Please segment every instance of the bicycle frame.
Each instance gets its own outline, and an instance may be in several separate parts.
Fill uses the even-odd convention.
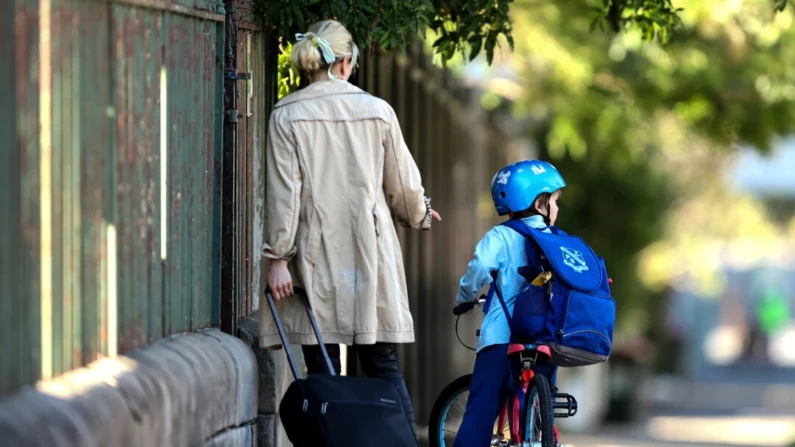
[[[538,381],[535,377],[534,367],[550,360],[552,355],[549,346],[542,343],[510,343],[507,354],[511,362],[511,371],[515,374],[513,388],[502,406],[497,419],[497,431],[492,438],[491,447],[519,447],[527,445],[526,439],[531,438],[535,439],[536,433],[524,433],[528,428],[527,413],[529,405],[525,400],[532,397],[528,395],[531,384]],[[544,400],[548,409],[542,410],[552,422],[547,422],[551,427],[554,433],[555,442],[558,442],[558,433],[554,426],[554,418],[564,418],[574,416],[577,411],[577,403],[573,396],[565,393],[561,393],[552,385],[545,380],[541,382],[546,390]],[[478,300],[470,303],[459,304],[454,310],[455,315],[460,316],[485,302],[485,295]],[[459,343],[475,352],[475,348],[465,345],[459,336]],[[458,326],[456,321],[456,334],[458,337]],[[505,430],[506,424],[508,429],[507,437]],[[551,436],[548,431],[545,436]]]
[[[522,412],[523,407],[517,393],[513,393],[508,399],[502,409],[498,421],[498,427],[504,427],[508,422],[510,442],[514,445],[520,445],[523,434],[520,429],[523,425],[522,421],[524,420]],[[522,392],[526,394],[527,390],[527,385],[522,385]]]
[[[510,441],[511,445],[521,445],[525,436],[523,432],[525,416],[524,411],[525,404],[520,398],[520,394],[527,399],[527,392],[535,372],[531,368],[536,364],[538,353],[536,352],[532,359],[520,356],[520,360],[522,364],[519,376],[519,385],[520,389],[515,392],[511,393],[502,409],[498,418],[498,427],[504,427],[508,421]]]

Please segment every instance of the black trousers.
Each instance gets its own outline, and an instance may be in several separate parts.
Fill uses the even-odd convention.
[[[367,377],[384,379],[389,381],[395,385],[401,395],[406,413],[415,436],[417,437],[414,412],[411,400],[403,377],[400,370],[396,354],[395,345],[391,343],[377,343],[372,345],[357,345],[350,347],[348,352],[357,356],[363,371]],[[319,345],[303,345],[302,349],[307,369],[309,374],[328,373],[327,366]],[[336,373],[340,373],[341,369],[340,346],[336,344],[327,344],[326,348]]]

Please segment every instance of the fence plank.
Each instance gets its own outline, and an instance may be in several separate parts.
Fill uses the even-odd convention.
[[[40,43],[38,2],[33,0],[14,1],[15,9],[10,16],[12,22],[8,28],[15,31],[13,64],[15,81],[10,84],[17,93],[10,93],[10,97],[15,99],[16,133],[12,148],[19,162],[16,166],[18,182],[15,190],[19,197],[19,233],[8,235],[18,240],[18,270],[15,281],[19,283],[18,296],[13,296],[15,311],[11,314],[16,316],[3,336],[8,336],[18,344],[17,356],[2,359],[11,363],[11,367],[17,370],[3,391],[9,391],[10,387],[35,380],[40,376],[42,367],[41,354],[41,312],[42,290],[40,281],[41,255],[40,182],[40,149],[39,126],[40,94],[39,51]]]
[[[167,274],[165,281],[168,287],[165,332],[170,333],[179,331],[182,325],[180,319],[183,289],[182,278],[183,263],[182,242],[183,237],[181,222],[183,204],[182,191],[182,173],[183,153],[188,148],[183,147],[183,134],[185,123],[184,99],[185,93],[179,86],[185,85],[185,73],[179,69],[179,53],[186,50],[185,19],[174,16],[168,16],[167,37],[168,47],[166,51],[167,70],[169,74],[168,93],[168,116],[170,123],[168,127],[169,132],[168,145],[168,245],[166,262]]]
[[[108,17],[108,3],[90,4],[81,1],[81,16],[80,33],[81,45],[78,65],[82,67],[80,79],[81,94],[79,103],[80,111],[80,194],[81,230],[80,234],[81,268],[80,295],[82,299],[80,317],[82,351],[80,364],[93,360],[106,351],[103,345],[107,339],[102,317],[104,305],[102,298],[107,292],[106,274],[103,270],[105,255],[105,226],[110,220],[108,199],[112,193],[108,183],[110,168],[108,155],[111,121],[108,111],[110,88],[110,55]]]
[[[119,204],[116,222],[119,236],[118,289],[120,350],[126,351],[145,344],[149,341],[149,302],[158,300],[161,289],[158,282],[160,265],[158,238],[159,231],[158,204],[159,198],[155,196],[156,185],[159,181],[159,161],[156,146],[159,141],[159,79],[161,63],[162,25],[163,13],[114,4],[114,17],[118,26],[115,30],[115,47],[117,114],[117,192]]]
[[[52,39],[51,48],[51,74],[52,78],[51,103],[52,107],[48,112],[52,123],[51,140],[52,150],[51,190],[52,204],[51,209],[52,271],[50,279],[52,283],[52,318],[49,322],[51,327],[52,359],[53,372],[57,373],[64,370],[63,340],[64,336],[64,292],[63,288],[64,276],[63,266],[64,248],[63,232],[64,228],[64,208],[63,169],[65,152],[70,149],[63,146],[63,139],[65,122],[63,114],[64,103],[64,65],[69,62],[64,58],[66,39]],[[62,16],[64,5],[62,0],[51,0],[51,32],[54,37],[64,33]]]
[[[37,274],[38,263],[39,231],[37,201],[29,200],[28,192],[38,194],[38,139],[26,145],[25,136],[36,136],[33,125],[38,125],[38,80],[36,63],[38,47],[38,20],[36,2],[4,2],[0,6],[0,60],[5,61],[0,66],[0,135],[8,136],[0,140],[0,171],[8,186],[0,193],[0,214],[5,226],[0,238],[0,257],[3,267],[0,272],[0,282],[3,286],[3,293],[0,297],[0,348],[4,354],[0,360],[0,395],[39,376],[40,368],[35,357],[39,348],[36,337],[39,330],[37,307],[40,297],[34,278]]]

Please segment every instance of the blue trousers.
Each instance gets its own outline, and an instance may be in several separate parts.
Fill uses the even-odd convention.
[[[482,447],[490,445],[493,434],[495,422],[507,399],[511,392],[510,387],[512,383],[511,374],[519,369],[517,364],[512,367],[510,360],[507,356],[509,344],[500,344],[484,348],[477,355],[474,367],[472,381],[467,405],[462,423],[452,447]],[[553,385],[555,381],[556,366],[547,364],[540,364],[533,368],[535,373],[545,375]]]

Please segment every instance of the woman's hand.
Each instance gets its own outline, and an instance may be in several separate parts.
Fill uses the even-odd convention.
[[[438,212],[432,209],[431,210],[431,215],[434,221],[435,220],[437,222],[442,222],[442,219]]]
[[[270,264],[267,280],[270,290],[274,299],[278,300],[292,296],[294,294],[291,274],[288,269],[286,260],[272,260]]]

